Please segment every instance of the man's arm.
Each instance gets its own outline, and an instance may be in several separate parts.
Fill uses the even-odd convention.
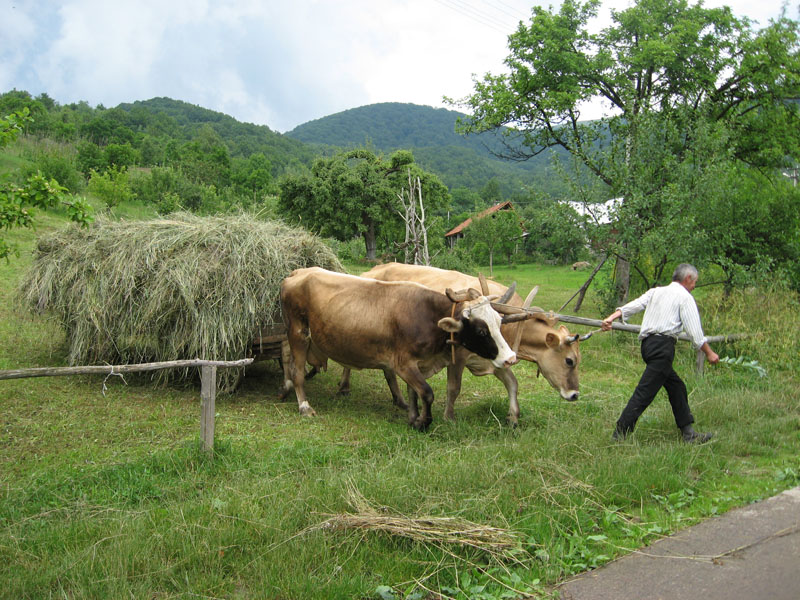
[[[652,288],[632,301],[617,309],[603,320],[601,327],[603,331],[607,331],[611,330],[613,321],[617,318],[622,317],[624,323],[626,318],[643,310],[647,307],[654,292],[654,288]]]
[[[704,342],[702,346],[698,349],[704,352],[706,356],[709,363],[712,364],[716,364],[719,362],[719,358],[718,354],[713,351],[709,345],[708,342]]]

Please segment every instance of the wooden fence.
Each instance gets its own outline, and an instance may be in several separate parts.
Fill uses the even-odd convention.
[[[200,422],[201,438],[204,450],[209,452],[213,450],[215,422],[216,376],[216,368],[241,367],[253,363],[253,357],[236,361],[213,361],[196,359],[126,365],[107,365],[64,367],[47,367],[0,371],[0,380],[36,377],[61,376],[85,374],[96,374],[119,375],[127,373],[151,371],[172,368],[184,368],[197,367],[201,368],[201,415]]]

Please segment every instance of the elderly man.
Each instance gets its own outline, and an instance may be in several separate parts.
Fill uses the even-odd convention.
[[[676,339],[682,330],[690,337],[695,348],[703,351],[711,364],[719,363],[719,357],[710,347],[704,336],[696,303],[691,293],[697,283],[698,275],[697,269],[689,264],[681,264],[674,271],[672,281],[668,286],[652,288],[638,298],[619,308],[603,320],[602,327],[604,331],[610,330],[615,319],[621,316],[624,323],[631,315],[646,310],[639,335],[641,342],[641,354],[646,366],[639,382],[616,424],[613,439],[622,440],[633,430],[638,419],[662,387],[666,389],[676,423],[682,434],[683,440],[688,443],[704,443],[712,437],[712,433],[698,433],[693,428],[694,418],[689,407],[686,386],[673,368],[673,363]]]

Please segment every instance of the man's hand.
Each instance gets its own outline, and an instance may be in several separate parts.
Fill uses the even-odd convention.
[[[705,353],[707,359],[710,364],[714,365],[719,363],[719,358],[718,354],[713,351],[710,346],[706,341],[699,349],[700,350]]]
[[[621,310],[616,310],[615,312],[608,316],[602,321],[601,326],[602,331],[608,331],[612,329],[612,324],[614,320],[622,315]]]

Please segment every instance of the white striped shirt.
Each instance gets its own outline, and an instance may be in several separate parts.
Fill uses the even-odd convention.
[[[698,349],[707,341],[702,329],[699,313],[694,298],[688,290],[678,282],[672,282],[668,286],[652,288],[636,299],[619,308],[624,323],[632,315],[646,309],[638,339],[643,339],[649,335],[656,334],[666,335],[676,338],[683,330],[691,339],[695,348]]]

